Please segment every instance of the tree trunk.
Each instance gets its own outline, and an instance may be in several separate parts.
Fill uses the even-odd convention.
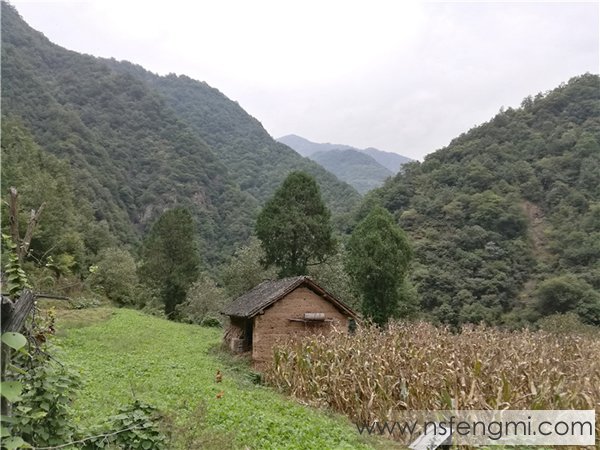
[[[10,186],[9,191],[9,222],[11,237],[14,243],[17,247],[17,255],[21,264],[28,252],[35,227],[36,227],[40,216],[45,206],[45,202],[41,204],[37,211],[32,209],[30,213],[30,217],[23,240],[20,236],[18,221],[18,192],[16,188]]]

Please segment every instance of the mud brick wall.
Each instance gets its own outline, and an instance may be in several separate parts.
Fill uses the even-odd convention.
[[[334,326],[343,329],[348,329],[348,317],[338,310],[335,306],[306,287],[299,287],[264,311],[264,314],[257,315],[254,320],[252,358],[256,361],[267,361],[272,359],[272,348],[275,343],[289,339],[291,335],[317,333],[326,333]],[[325,319],[333,319],[333,322],[311,322],[307,323],[291,321],[288,319],[304,319],[304,313],[325,313]]]

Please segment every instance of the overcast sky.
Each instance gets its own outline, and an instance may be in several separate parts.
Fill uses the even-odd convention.
[[[229,0],[201,1],[117,1],[37,2],[12,0],[24,19],[54,42],[69,49],[98,56],[129,60],[159,74],[182,73],[216,87],[258,119],[273,137],[294,133],[317,142],[329,142],[394,151],[416,159],[448,144],[453,137],[491,118],[501,107],[518,106],[525,96],[551,89],[575,75],[599,71],[599,3],[549,2],[524,3],[444,2],[299,0],[295,1]]]

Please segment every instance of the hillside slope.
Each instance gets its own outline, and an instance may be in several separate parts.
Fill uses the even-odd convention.
[[[122,243],[137,244],[141,236],[163,211],[177,204],[189,208],[197,221],[203,256],[210,266],[232,254],[234,248],[249,237],[260,205],[269,197],[291,170],[303,170],[315,176],[328,206],[337,214],[347,214],[360,200],[357,192],[315,163],[301,157],[284,145],[275,142],[256,120],[214,88],[183,76],[159,77],[129,63],[119,63],[73,52],[56,45],[24,22],[13,7],[2,1],[2,117],[18,125],[7,130],[24,129],[41,149],[68,163],[77,201],[99,223],[104,223]],[[17,183],[9,177],[5,183]]]
[[[372,157],[358,151],[350,149],[341,150],[319,151],[311,155],[310,158],[338,177],[341,180],[346,182],[354,187],[359,193],[363,194],[382,185],[385,179],[393,175],[393,173],[375,161]]]
[[[354,149],[350,146],[341,144],[321,143],[316,143],[295,134],[291,134],[277,138],[277,141],[287,145],[303,156],[308,157],[317,152],[324,152],[334,150]]]
[[[375,148],[369,147],[360,151],[370,156],[383,166],[394,173],[400,172],[402,165],[403,165],[413,160],[407,157],[391,152],[383,151]]]
[[[76,311],[65,311],[67,321],[61,319],[62,311],[58,311],[61,354],[68,366],[80,370],[85,384],[73,404],[75,422],[90,427],[98,424],[117,412],[119,405],[132,403],[134,398],[157,407],[163,415],[165,425],[173,434],[167,448],[178,449],[201,448],[250,448],[273,449],[302,448],[372,448],[368,443],[378,441],[361,438],[355,428],[347,419],[312,409],[285,398],[271,389],[251,383],[252,373],[242,364],[233,365],[225,359],[220,359],[216,349],[221,341],[221,330],[176,323],[124,309],[108,311],[89,309],[83,311],[78,322]],[[91,324],[84,321],[89,316],[104,317],[105,321]],[[223,373],[222,382],[217,383],[214,376],[218,369]],[[71,322],[74,328],[65,328]]]
[[[2,115],[20,121],[33,135],[37,143],[45,150],[69,162],[79,200],[91,207],[97,220],[106,220],[114,233],[125,242],[135,242],[139,233],[165,209],[177,203],[189,207],[198,220],[200,233],[204,241],[226,248],[248,236],[256,206],[255,200],[242,192],[205,142],[196,136],[165,104],[164,100],[141,81],[130,75],[117,73],[98,59],[66,50],[52,43],[25,23],[13,8],[2,2]],[[215,257],[218,248],[213,245],[205,247],[209,257]]]
[[[413,240],[416,257],[412,278],[420,294],[423,307],[441,321],[452,324],[482,321],[512,324],[541,315],[574,310],[587,322],[600,324],[600,157],[600,78],[596,75],[585,74],[550,92],[525,99],[521,108],[504,110],[490,121],[454,139],[447,147],[427,156],[422,164],[417,162],[406,164],[403,171],[366,199],[363,211],[374,201],[392,211]],[[558,291],[558,299],[552,300],[553,291]]]
[[[300,170],[315,176],[320,187],[325,201],[334,213],[347,213],[358,203],[359,197],[356,191],[317,164],[300,156],[288,147],[277,142],[270,136],[258,121],[241,108],[238,104],[205,83],[194,80],[186,76],[169,75],[165,76],[157,76],[139,66],[126,62],[106,61],[115,71],[130,74],[142,80],[164,98],[166,103],[182,121],[213,149],[216,156],[228,169],[243,191],[251,195],[261,204],[268,199],[291,171]]]

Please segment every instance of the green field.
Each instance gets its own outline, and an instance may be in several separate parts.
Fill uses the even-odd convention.
[[[223,354],[219,349],[222,330],[176,323],[124,309],[97,308],[78,311],[65,311],[59,315],[59,336],[57,340],[61,349],[61,359],[81,373],[84,384],[74,404],[75,420],[83,427],[90,428],[116,413],[119,406],[137,399],[155,406],[166,416],[173,439],[170,448],[228,448],[273,449],[296,448],[310,449],[347,448],[368,448],[393,445],[361,438],[353,425],[345,418],[304,406],[282,396],[271,389],[255,384],[247,365]],[[217,369],[223,372],[223,382],[214,381]]]

